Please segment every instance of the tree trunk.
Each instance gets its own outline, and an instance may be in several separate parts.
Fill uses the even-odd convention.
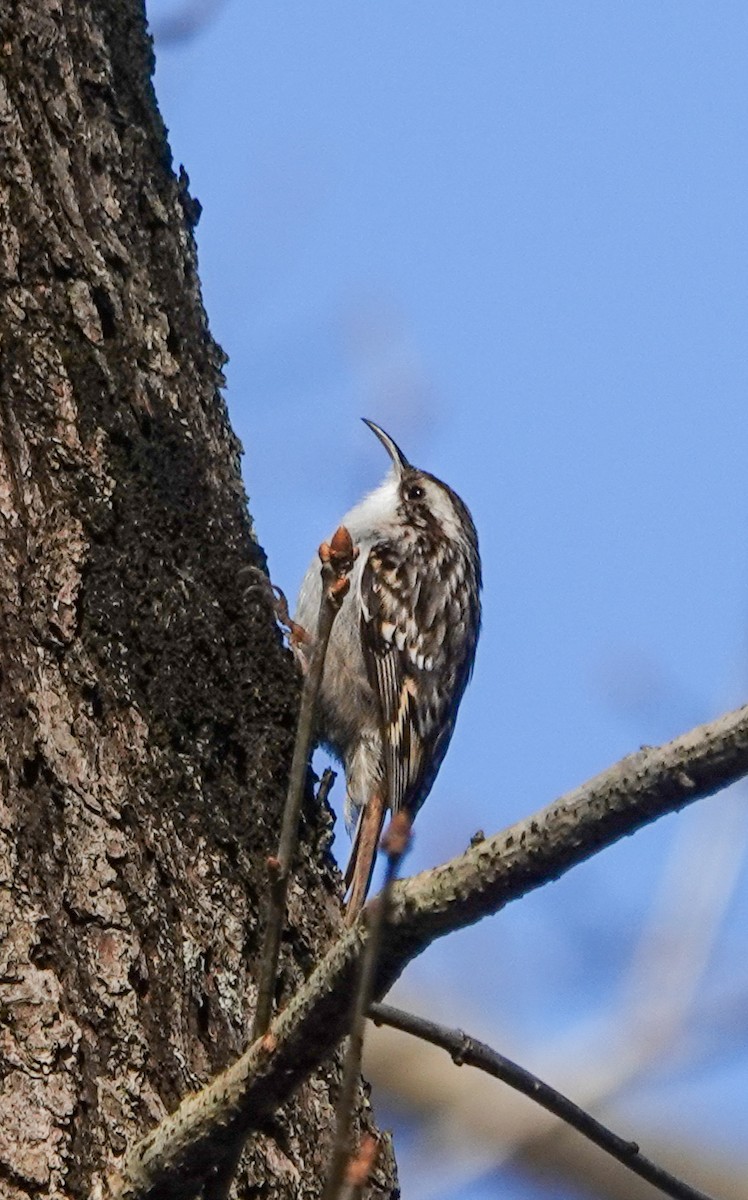
[[[140,0],[5,0],[0,17],[0,542],[0,1196],[10,1199],[93,1196],[124,1148],[245,1047],[251,1026],[266,883],[264,859],[275,846],[297,708],[298,680],[277,635],[262,551],[254,540],[239,474],[239,449],[219,393],[223,355],[210,336],[200,298],[192,233],[200,208],[174,174],[151,86],[152,56]],[[338,1071],[331,1063],[247,1150],[234,1194],[285,1197],[317,1194],[324,1174]],[[280,1001],[303,978],[341,927],[338,877],[329,855],[330,817],[308,798],[279,986]],[[385,1155],[373,1193],[392,1194],[393,1162]]]

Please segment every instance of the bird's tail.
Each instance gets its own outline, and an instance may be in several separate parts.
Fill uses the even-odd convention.
[[[374,792],[361,810],[355,832],[350,856],[344,875],[345,888],[348,895],[346,914],[346,924],[350,925],[354,922],[364,903],[372,877],[376,856],[387,807],[382,789]]]

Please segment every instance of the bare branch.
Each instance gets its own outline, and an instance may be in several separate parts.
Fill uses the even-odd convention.
[[[302,693],[296,737],[277,857],[268,861],[269,883],[269,909],[261,958],[260,979],[252,1036],[254,1040],[266,1032],[271,1020],[282,931],[285,918],[287,895],[293,861],[297,848],[299,822],[314,726],[316,701],[321,682],[328,642],[334,621],[349,587],[348,575],[353,565],[355,554],[349,532],[340,526],[329,543],[322,543],[319,552],[323,585],[316,635]]]
[[[386,875],[381,893],[366,907],[366,918],[369,924],[369,932],[362,959],[358,982],[355,992],[351,1024],[336,1114],[336,1132],[330,1167],[322,1200],[334,1200],[339,1195],[351,1154],[351,1129],[356,1090],[359,1081],[367,1016],[370,1007],[382,934],[389,912],[392,887],[410,842],[411,820],[405,812],[398,812],[393,817],[381,841],[380,847],[387,855]]]
[[[373,997],[381,1000],[408,963],[436,938],[466,926],[564,873],[571,867],[660,816],[713,793],[748,774],[748,706],[699,727],[659,748],[644,748],[533,816],[478,844],[451,862],[396,884],[376,970]],[[217,1161],[274,1109],[332,1052],[346,1031],[348,1002],[368,932],[364,915],[340,939],[274,1022],[268,1035],[253,1044],[233,1066],[195,1095],[187,1097],[177,1109],[128,1154],[118,1192],[123,1200],[188,1200]]]
[[[527,1070],[460,1030],[455,1030],[388,1005],[373,1004],[369,1014],[376,1024],[386,1024],[440,1047],[449,1053],[456,1064],[473,1066],[500,1080],[531,1099],[572,1127],[629,1169],[675,1200],[710,1200],[706,1194],[690,1186],[642,1155],[637,1143],[623,1139],[598,1121],[590,1114]]]
[[[541,1108],[506,1088],[496,1089],[489,1075],[454,1071],[447,1055],[422,1040],[402,1038],[396,1029],[383,1025],[367,1031],[363,1073],[379,1093],[390,1096],[424,1131],[406,1155],[412,1200],[433,1200],[461,1190],[509,1163],[534,1178],[567,1182],[572,1190],[586,1189],[600,1200],[652,1200],[652,1188]],[[535,1048],[535,1059],[566,1093],[615,1126],[631,1122],[633,1109],[625,1094],[632,1081],[663,1068],[655,1056],[664,1048],[656,1046],[652,1055],[638,1058],[637,1031],[629,1024],[615,1028],[603,1022],[599,1029],[583,1021],[580,1029]],[[681,1128],[677,1103],[646,1117],[646,1141],[650,1157],[693,1185],[724,1200],[744,1200],[748,1161],[740,1146],[709,1137],[705,1129],[697,1139]],[[666,1060],[668,1072],[697,1069],[718,1044],[721,1054],[734,1057],[735,1041],[746,1025],[745,1020],[728,1027],[728,1013],[747,1013],[748,987],[708,1002],[702,1001],[691,1015],[698,1033],[690,1033]],[[408,1000],[408,983],[401,979],[394,1004],[412,1009],[421,1005],[423,988]],[[517,1040],[508,1029],[499,1030],[487,1039],[490,1044]]]

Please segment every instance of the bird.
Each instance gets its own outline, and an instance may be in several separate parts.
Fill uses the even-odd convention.
[[[344,819],[353,844],[344,878],[348,896],[346,921],[353,922],[367,897],[386,811],[405,812],[412,822],[430,792],[451,739],[460,702],[471,675],[481,623],[482,570],[476,529],[468,508],[453,489],[433,475],[412,465],[392,437],[370,419],[362,418],[390,456],[390,468],[383,482],[341,518],[358,551],[350,576],[350,586],[331,631],[317,705],[316,738],[344,767],[346,786]],[[308,633],[299,646],[302,659],[309,654],[320,605],[322,584],[318,558],[310,564],[301,585],[293,622]]]

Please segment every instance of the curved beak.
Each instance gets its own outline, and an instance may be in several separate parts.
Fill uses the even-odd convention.
[[[361,418],[364,422],[372,431],[384,446],[391,458],[397,474],[401,474],[406,469],[410,468],[411,465],[395,442],[386,432],[373,422],[366,418]]]

